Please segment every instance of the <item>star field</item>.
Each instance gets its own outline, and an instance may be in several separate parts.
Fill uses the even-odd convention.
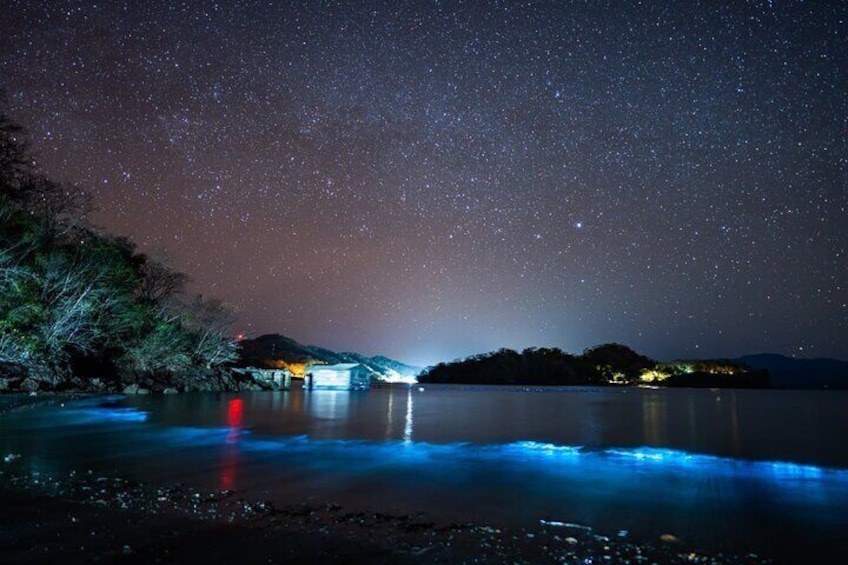
[[[578,352],[588,346],[617,340],[655,358],[726,356],[765,351],[796,355],[848,357],[848,8],[840,2],[621,3],[571,2],[21,2],[1,0],[0,80],[12,118],[27,127],[41,166],[51,176],[80,183],[91,191],[98,209],[93,220],[191,275],[195,290],[227,300],[241,312],[237,329],[251,335],[276,331],[319,346],[389,355],[422,365],[498,348],[550,345]]]

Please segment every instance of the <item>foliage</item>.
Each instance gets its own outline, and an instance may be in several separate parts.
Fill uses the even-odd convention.
[[[769,386],[768,374],[764,372],[751,372],[744,366],[723,361],[677,361],[667,364],[661,364],[623,345],[612,343],[597,346],[586,350],[579,356],[574,356],[557,349],[526,349],[521,352],[505,349],[431,367],[418,378],[421,383],[434,383],[518,385],[560,385],[661,384],[665,386],[730,387],[764,388]]]
[[[185,375],[210,375],[235,358],[236,344],[227,334],[234,316],[220,301],[185,297],[183,292],[186,276],[135,252],[135,246],[131,241],[98,232],[85,221],[89,200],[78,187],[54,182],[34,168],[23,139],[23,131],[0,113],[0,366],[25,374],[43,386],[60,387],[75,377],[74,371],[86,366],[108,367],[123,382],[142,381],[171,382]]]
[[[471,357],[451,363],[442,363],[429,369],[418,377],[419,382],[436,383],[490,384],[511,385],[557,385],[602,384],[603,382],[598,373],[585,359],[571,355],[555,348],[532,348],[519,352],[509,349],[501,349],[495,352]]]
[[[595,368],[607,381],[622,384],[632,384],[638,382],[642,372],[651,370],[656,366],[656,362],[649,358],[639,354],[628,347],[620,344],[612,343],[597,346],[584,351],[583,358]]]

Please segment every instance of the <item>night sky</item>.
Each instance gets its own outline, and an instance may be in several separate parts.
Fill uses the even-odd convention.
[[[504,347],[556,346],[572,352],[615,340],[656,358],[728,356],[768,351],[804,357],[848,357],[848,2],[406,2],[21,2],[0,0],[0,81],[12,119],[27,127],[41,168],[55,179],[77,182],[94,193],[96,224],[136,240],[141,251],[163,258],[192,277],[193,290],[231,302],[241,314],[234,330],[250,336],[276,331],[307,343],[427,364]]]

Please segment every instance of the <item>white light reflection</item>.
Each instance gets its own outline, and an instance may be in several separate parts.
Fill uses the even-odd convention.
[[[386,424],[386,429],[385,436],[388,440],[392,437],[393,419],[393,401],[394,389],[390,387],[389,391]]]
[[[408,388],[407,407],[405,419],[405,425],[403,438],[403,442],[407,445],[412,443],[413,421],[413,404],[412,387]]]

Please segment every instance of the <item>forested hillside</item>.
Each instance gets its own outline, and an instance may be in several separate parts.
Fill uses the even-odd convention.
[[[132,241],[98,230],[86,220],[91,201],[81,188],[49,178],[38,170],[26,143],[24,131],[0,111],[0,390],[88,389],[105,390],[136,384],[152,388],[219,388],[222,384],[221,365],[236,359],[236,343],[227,335],[233,314],[220,302],[185,293],[186,276],[140,253]]]

